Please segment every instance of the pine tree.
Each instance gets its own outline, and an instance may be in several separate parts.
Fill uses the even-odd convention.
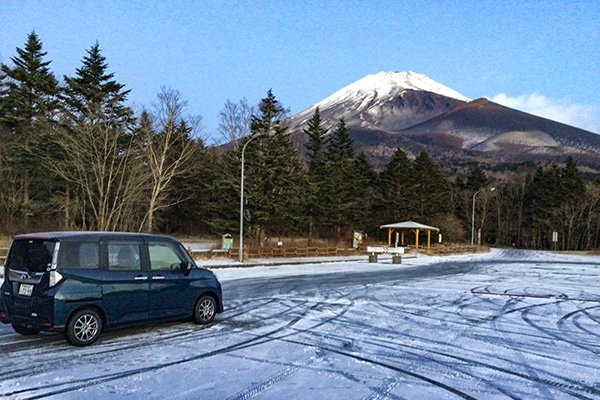
[[[351,228],[352,221],[357,205],[354,197],[354,193],[357,183],[353,168],[354,153],[352,140],[349,135],[349,132],[344,120],[341,119],[327,142],[326,163],[328,174],[325,180],[325,190],[327,202],[325,205],[327,218],[326,222],[339,238]]]
[[[58,102],[59,88],[57,80],[49,68],[51,61],[44,60],[48,52],[42,52],[42,43],[35,32],[28,35],[24,49],[17,48],[17,56],[10,58],[13,64],[12,68],[6,65],[0,67],[5,78],[3,88],[4,105],[3,112],[0,116],[0,121],[11,128],[17,134],[25,135],[35,129],[35,123],[42,121],[50,121],[54,119],[58,111]]]
[[[471,171],[467,178],[465,184],[465,188],[470,191],[474,192],[488,185],[489,180],[485,173],[478,164]]]
[[[527,235],[529,239],[529,245],[535,248],[548,247],[550,242],[549,233],[556,229],[556,222],[553,217],[554,212],[560,205],[562,196],[558,189],[562,185],[561,171],[556,164],[552,164],[547,170],[540,166],[537,168],[532,181],[525,194],[524,203],[524,222]]]
[[[64,77],[66,85],[66,100],[69,117],[75,122],[93,125],[99,123],[109,123],[121,127],[125,127],[133,122],[133,112],[125,103],[130,90],[123,90],[125,86],[114,80],[114,73],[107,73],[108,65],[105,58],[101,53],[100,46],[97,42],[87,51],[87,55],[83,58],[81,67],[77,69],[74,77]]]
[[[196,193],[203,193],[201,206],[197,213],[197,218],[207,227],[209,232],[220,234],[237,232],[239,228],[239,214],[231,211],[239,209],[240,195],[240,174],[241,164],[239,148],[232,148],[217,154],[218,149],[213,148],[211,152],[207,154],[207,168],[200,170],[207,185],[204,191]],[[245,194],[248,194],[248,174],[246,174]],[[248,146],[255,146],[254,142]],[[247,206],[245,214],[249,211]],[[245,199],[247,204],[248,195]]]
[[[559,189],[563,192],[563,201],[576,201],[582,197],[585,193],[585,183],[579,170],[575,162],[570,155],[567,159],[566,164],[562,171],[563,183]]]
[[[28,37],[23,49],[17,47],[17,56],[11,58],[13,66],[4,65],[0,67],[3,76],[0,95],[1,99],[0,104],[0,123],[10,132],[9,143],[7,150],[7,166],[13,171],[12,176],[17,180],[18,192],[22,193],[20,208],[20,213],[27,225],[30,216],[38,214],[46,203],[46,199],[52,191],[52,182],[48,177],[42,155],[48,152],[49,137],[54,129],[59,107],[59,88],[57,80],[49,68],[51,61],[45,59],[47,53],[43,51],[43,46],[36,33],[32,32]]]
[[[430,224],[436,216],[447,214],[450,210],[450,186],[446,176],[437,164],[433,162],[427,153],[424,150],[415,160],[413,169],[414,173],[414,190],[416,202],[416,217],[420,220]]]
[[[123,90],[124,86],[113,79],[114,74],[107,72],[108,66],[97,42],[82,60],[82,66],[77,69],[74,77],[64,77],[66,83],[64,128],[60,136],[56,138],[55,143],[63,152],[62,160],[53,169],[67,184],[63,193],[64,201],[71,201],[77,205],[77,216],[73,216],[73,223],[82,227],[100,229],[137,229],[139,225],[138,215],[144,186],[148,176],[142,156],[143,151],[135,146],[149,144],[141,142],[139,136],[133,133],[135,128],[132,110],[124,104],[129,91]]]
[[[251,130],[253,135],[262,135],[250,144],[247,150],[246,158],[247,200],[246,215],[257,240],[262,243],[265,234],[281,236],[297,229],[303,222],[301,216],[301,206],[304,201],[302,197],[305,185],[305,177],[296,151],[288,135],[286,127],[281,123],[287,112],[275,97],[270,89],[266,97],[262,99],[259,105],[259,114],[252,117]]]
[[[306,189],[306,212],[308,217],[309,231],[309,242],[312,241],[315,230],[319,230],[322,225],[325,214],[325,204],[328,200],[325,191],[325,181],[327,173],[324,151],[324,137],[327,131],[321,127],[321,121],[319,109],[317,108],[312,117],[308,122],[308,125],[304,132],[308,137],[308,142],[306,146],[308,153],[308,185]]]
[[[373,167],[369,162],[365,154],[361,152],[353,163],[352,169],[355,175],[355,189],[353,193],[355,204],[355,209],[353,217],[351,221],[357,229],[364,230],[368,230],[377,226],[372,217],[372,213],[374,201],[375,188],[374,186],[376,181],[377,175]]]
[[[415,208],[414,178],[412,166],[405,152],[401,149],[397,149],[392,158],[385,168],[380,174],[378,179],[376,207],[377,219],[380,223],[387,223],[398,222],[414,218]]]

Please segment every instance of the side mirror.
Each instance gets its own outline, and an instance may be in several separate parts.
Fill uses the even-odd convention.
[[[175,263],[171,265],[171,268],[172,272],[178,273],[182,273],[185,275],[189,274],[189,273],[193,266],[191,262],[184,262],[180,263]]]
[[[192,268],[192,263],[190,262],[185,262],[181,264],[181,271],[185,274],[183,275],[188,275],[190,272]]]
[[[180,263],[174,263],[170,265],[170,267],[171,271],[177,273],[182,271],[182,264]]]

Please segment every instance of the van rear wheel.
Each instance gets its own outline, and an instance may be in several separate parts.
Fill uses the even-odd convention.
[[[76,346],[85,346],[90,345],[97,340],[102,330],[102,320],[98,312],[90,308],[86,308],[77,312],[72,316],[67,325],[65,333],[66,338],[69,343]]]
[[[213,297],[206,295],[198,299],[195,305],[194,310],[194,319],[195,323],[203,325],[208,324],[214,320],[216,313],[216,303]]]
[[[26,336],[30,336],[35,335],[40,333],[40,330],[19,325],[13,324],[12,325],[14,331],[22,335]]]

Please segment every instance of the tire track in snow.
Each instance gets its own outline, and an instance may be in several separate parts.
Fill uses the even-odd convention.
[[[247,389],[227,398],[227,400],[247,400],[255,397],[261,393],[269,389],[276,384],[299,371],[301,369],[298,367],[289,367],[280,371],[276,374],[257,384]]]
[[[66,393],[89,387],[145,373],[157,371],[166,368],[199,360],[217,355],[226,354],[233,351],[244,349],[273,341],[272,335],[283,331],[296,324],[310,312],[318,308],[323,303],[317,303],[306,309],[299,315],[279,328],[273,330],[242,341],[235,344],[187,358],[140,368],[135,368],[130,370],[107,374],[94,377],[78,379],[67,382],[62,382],[26,388],[4,393],[0,393],[3,396],[11,396],[34,392],[47,389],[56,389],[27,397],[18,397],[25,400],[30,400],[48,397]],[[61,388],[61,386],[71,385],[66,387]]]
[[[526,310],[521,313],[521,317],[527,324],[543,333],[556,339],[557,340],[567,343],[573,346],[592,353],[596,355],[600,355],[600,350],[591,348],[578,342],[565,337],[561,336],[554,332],[550,329],[542,327],[533,321],[529,315],[531,310]],[[597,347],[600,349],[600,345],[594,345],[592,346]]]
[[[128,352],[132,350],[147,347],[151,347],[159,343],[164,344],[173,343],[185,343],[200,339],[207,339],[235,331],[237,327],[229,329],[219,329],[215,332],[207,333],[208,328],[215,327],[219,328],[227,326],[226,322],[234,317],[228,316],[202,328],[192,326],[181,329],[170,330],[162,334],[156,335],[152,330],[148,331],[147,328],[136,328],[132,330],[141,329],[150,334],[131,338],[131,334],[124,335],[118,330],[112,331],[109,340],[117,338],[115,342],[103,343],[102,342],[91,348],[82,349],[91,353],[78,354],[77,361],[88,363],[101,356],[123,351]],[[7,379],[23,376],[22,372],[29,372],[28,377],[50,372],[60,365],[73,365],[73,355],[69,354],[44,358],[43,366],[34,370],[29,367],[13,368],[14,363],[2,365],[8,369],[0,373],[0,378]],[[300,306],[299,304],[266,317],[262,317],[263,321],[281,317]],[[60,344],[60,347],[54,350],[73,350],[71,346],[66,345],[62,338],[56,338],[55,342]],[[273,301],[267,301],[267,305]]]
[[[425,382],[444,390],[466,400],[476,400],[476,398],[458,389],[426,376],[379,360],[375,360],[364,356],[352,353],[348,351],[327,346],[320,346],[316,344],[304,342],[298,340],[278,338],[274,338],[274,339],[299,345],[327,351],[363,362],[389,369]]]
[[[228,400],[245,400],[250,399],[267,390],[300,370],[300,366],[291,366],[284,369],[273,376],[263,381],[228,398]],[[298,330],[282,337],[286,337],[292,335],[312,329],[334,321],[343,315],[353,306],[354,302],[346,303],[337,303],[340,300],[359,290],[349,293],[344,293],[334,289],[334,291],[340,296],[335,299],[335,302],[321,302],[317,304],[328,305],[344,306],[341,311],[332,316],[319,321],[314,325],[308,328]],[[315,361],[313,357],[303,364],[303,366],[310,365]]]
[[[255,397],[260,394],[299,371],[301,367],[295,366],[291,366],[280,371],[274,375],[255,385],[236,394],[227,398],[227,400],[248,400]]]
[[[575,326],[580,330],[590,335],[600,337],[600,333],[597,333],[590,330],[583,326],[580,320],[582,316],[583,315],[579,314],[574,317],[572,322],[574,326]],[[582,313],[587,316],[589,315],[586,313]]]
[[[594,387],[584,383],[550,373],[545,373],[556,379],[551,379],[543,377],[533,377],[517,371],[474,359],[464,357],[449,353],[428,348],[424,349],[421,345],[417,346],[394,342],[395,346],[412,349],[417,351],[417,353],[411,353],[420,358],[424,357],[423,353],[431,353],[466,363],[470,367],[477,366],[482,367],[529,381],[548,385],[558,389],[574,397],[584,400],[590,400],[590,398],[578,393],[581,392],[596,395],[600,395],[600,389]],[[364,324],[356,321],[347,321],[339,320],[337,323],[352,325],[368,326]],[[392,359],[398,359],[399,353],[386,353],[384,352],[379,355]],[[413,340],[418,340],[423,338],[406,335]],[[377,331],[385,331],[377,328],[373,335],[378,336]],[[534,308],[542,305],[534,305],[524,308]],[[434,342],[438,344],[448,344],[440,342]],[[544,303],[543,305],[554,304],[553,303]],[[435,362],[440,361],[430,359]],[[517,311],[517,309],[510,311]],[[503,390],[498,391],[503,392]]]
[[[372,393],[367,396],[362,398],[361,400],[384,400],[388,399],[392,396],[392,392],[398,384],[398,380],[391,378],[384,382],[379,386],[375,388],[371,388]],[[393,396],[399,399],[403,399],[397,396]]]
[[[505,310],[521,300],[511,297],[506,300],[505,304],[500,311],[500,315],[496,318],[492,319],[490,323],[494,331],[500,332],[503,342],[507,344],[509,349],[516,355],[520,362],[515,363],[520,367],[524,369],[526,374],[533,378],[533,382],[535,382],[543,398],[548,399],[553,399],[554,397],[547,386],[539,382],[541,378],[536,369],[531,366],[528,359],[525,356],[522,351],[519,350],[515,340],[507,336],[504,331],[499,325],[502,318],[505,314]]]
[[[505,389],[494,382],[474,375],[470,372],[464,371],[456,368],[456,363],[447,362],[424,355],[422,348],[420,353],[413,351],[408,351],[404,348],[401,352],[394,346],[398,344],[394,341],[388,345],[382,344],[382,341],[366,340],[360,342],[364,344],[370,345],[377,349],[383,348],[385,351],[376,351],[375,355],[384,357],[390,360],[397,360],[401,359],[408,354],[414,356],[416,360],[419,360],[419,364],[415,368],[434,374],[453,372],[466,378],[472,379],[475,381],[485,382],[489,387],[503,394],[508,398],[516,400],[520,400],[520,398],[513,395]],[[308,332],[319,339],[317,346],[323,343],[322,339],[333,339],[338,340],[343,343],[347,343],[347,337],[342,334],[323,333],[312,331]],[[427,366],[421,363],[423,359],[437,365],[442,365],[446,369],[443,371],[433,366]],[[391,351],[399,351],[396,353],[391,353]]]
[[[146,346],[148,337],[144,334],[149,332],[149,337],[171,325],[180,324],[180,322],[164,322],[161,327],[152,326],[149,330],[147,325],[143,324],[137,327],[131,327],[127,333],[123,328],[118,328],[110,331],[103,336],[95,348],[113,344],[105,342],[108,340],[117,338],[117,343],[122,336],[127,342],[126,346],[105,351],[105,352],[116,351],[124,349],[140,347]],[[13,332],[5,334],[18,338],[15,343],[4,343],[0,340],[0,352],[6,354],[26,351],[38,348],[40,344],[48,345],[50,343],[55,344],[57,343],[61,345],[54,350],[61,350],[72,349],[72,347],[65,344],[62,334],[54,334],[41,336],[31,341],[31,337],[25,338]],[[222,314],[226,316],[218,319],[218,321],[225,321],[239,315],[245,313],[243,311],[232,315]],[[185,333],[194,329],[186,328],[168,332],[175,334]],[[130,338],[132,332],[134,334],[140,332],[145,336]],[[44,362],[55,361],[59,358],[46,358]],[[261,305],[266,305],[276,300],[269,299]],[[240,307],[236,306],[225,310],[225,313]],[[164,336],[159,339],[164,341]],[[143,342],[139,346],[138,342]],[[0,376],[4,375],[0,371]],[[104,352],[95,352],[101,354]]]
[[[595,333],[585,328],[576,320],[582,316],[579,314],[583,314],[595,322],[590,316],[588,310],[595,309],[599,309],[600,306],[595,306],[585,308],[581,308],[572,312],[566,314],[560,318],[557,322],[557,327],[563,332],[571,334],[572,332],[567,329],[565,325],[567,321],[573,317],[572,322],[577,328],[583,331],[587,334],[590,334],[594,336],[600,337],[600,333]]]

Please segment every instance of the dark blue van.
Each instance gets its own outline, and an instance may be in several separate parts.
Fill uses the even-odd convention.
[[[19,235],[14,237],[5,262],[5,280],[1,288],[0,321],[12,324],[15,331],[23,335],[34,335],[43,330],[63,332],[68,342],[77,346],[91,345],[98,337],[103,329],[151,321],[191,318],[198,324],[209,324],[223,310],[221,286],[212,271],[197,268],[192,258],[181,243],[167,236],[145,234],[106,232],[51,232]]]

